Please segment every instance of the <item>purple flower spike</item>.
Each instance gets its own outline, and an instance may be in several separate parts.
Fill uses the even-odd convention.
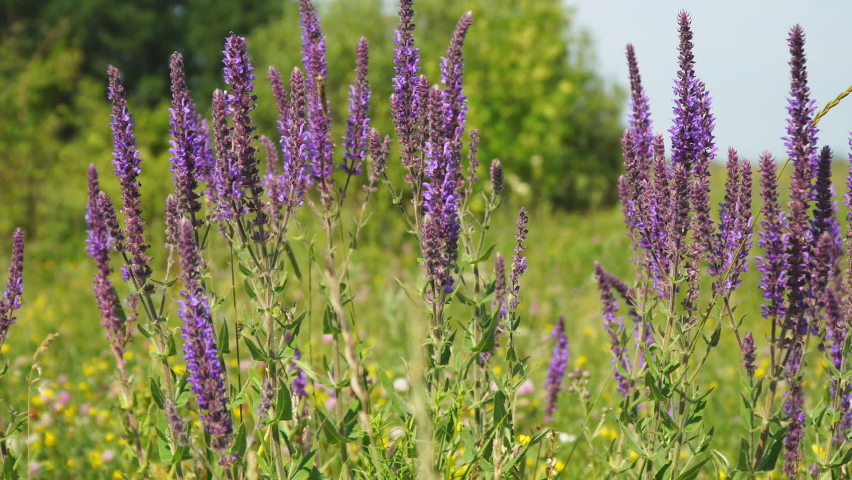
[[[435,285],[435,290],[437,290],[447,283],[447,279],[450,278],[450,267],[443,248],[442,224],[439,218],[435,217],[427,217],[424,221],[422,226],[421,243],[421,248],[424,261],[424,266],[427,276]]]
[[[89,198],[87,206],[86,221],[89,228],[86,249],[90,257],[95,261],[97,272],[93,280],[93,291],[111,349],[118,363],[123,364],[126,344],[131,339],[129,324],[125,318],[113,285],[109,277],[112,272],[110,265],[109,251],[113,248],[114,239],[111,235],[109,224],[116,221],[114,206],[108,195],[98,189],[98,174],[94,165],[90,165],[88,174],[89,184]]]
[[[177,444],[181,446],[187,446],[189,443],[185,421],[172,400],[167,398],[164,403],[164,413],[166,417],[172,437]]]
[[[4,344],[10,326],[17,321],[13,313],[21,307],[21,298],[23,286],[24,236],[22,230],[19,228],[13,232],[13,243],[7,284],[2,299],[0,299],[0,345]]]
[[[692,32],[690,26],[691,20],[687,12],[680,11],[678,18],[680,36],[679,57],[679,69],[674,89],[676,97],[674,110],[675,122],[670,131],[672,135],[672,162],[676,165],[683,165],[683,171],[679,175],[680,181],[676,181],[677,195],[689,194],[689,202],[682,197],[678,210],[678,218],[687,219],[688,202],[692,204],[694,219],[693,241],[689,255],[697,262],[703,261],[712,247],[713,225],[709,200],[709,165],[716,152],[713,143],[713,117],[710,111],[710,99],[703,82],[697,78],[694,68],[695,63],[692,48]],[[689,229],[689,222],[680,223],[678,239]]]
[[[95,262],[97,269],[92,286],[101,316],[101,323],[104,327],[110,347],[120,368],[124,361],[124,354],[127,344],[130,340],[130,324],[125,317],[111,280],[109,279],[112,269],[109,264],[109,252],[115,240],[110,234],[109,224],[115,222],[115,208],[108,195],[104,192],[97,191],[97,171],[92,164],[89,168],[90,187],[94,178],[94,188],[89,189],[90,194],[89,201],[86,211],[86,223],[89,227],[86,250]]]
[[[114,171],[120,180],[122,195],[122,210],[125,215],[126,241],[125,247],[130,257],[130,264],[124,268],[124,274],[131,277],[138,288],[147,294],[153,292],[154,286],[147,281],[152,272],[148,263],[152,259],[145,254],[150,245],[145,243],[144,230],[144,221],[142,217],[138,176],[141,172],[141,161],[135,148],[136,142],[133,132],[133,124],[132,117],[127,108],[124,89],[120,79],[120,71],[111,65],[108,70],[110,81],[108,98],[112,101],[111,129],[114,137]]]
[[[687,11],[681,11],[678,16],[680,41],[679,50],[679,69],[675,83],[674,92],[676,96],[674,110],[675,122],[670,131],[672,135],[672,164],[684,163],[690,173],[697,162],[708,163],[715,155],[712,132],[713,128],[713,118],[710,112],[710,101],[702,81],[697,78],[694,68],[695,62],[692,50],[693,46],[692,40],[693,36],[690,25],[691,19]],[[707,156],[699,160],[701,151]]]
[[[268,238],[262,229],[269,219],[263,209],[263,189],[258,168],[258,161],[253,143],[258,137],[254,134],[255,128],[250,112],[256,107],[253,82],[255,78],[244,38],[231,34],[226,41],[224,53],[224,80],[231,88],[227,95],[227,113],[232,115],[233,130],[231,140],[234,161],[240,176],[240,187],[243,191],[245,208],[256,216],[251,222],[257,230],[252,233],[252,239],[258,242],[263,242]]]
[[[226,451],[232,442],[232,421],[228,407],[227,384],[214,338],[213,325],[208,297],[201,282],[204,264],[195,242],[194,227],[187,219],[182,219],[179,228],[178,248],[180,255],[181,272],[180,277],[184,285],[179,302],[179,315],[184,324],[182,330],[183,344],[190,383],[199,407],[201,420],[206,432],[211,436],[211,447],[218,452],[223,462],[227,463],[228,459]]]
[[[372,129],[368,139],[370,156],[372,157],[372,163],[370,172],[369,185],[365,185],[364,188],[369,191],[376,191],[375,184],[385,175],[387,168],[387,158],[390,147],[390,137],[386,135],[383,141],[380,134],[377,129]]]
[[[757,268],[762,274],[760,285],[766,303],[762,306],[763,318],[776,321],[785,317],[787,307],[784,293],[787,287],[787,274],[789,267],[787,250],[789,237],[785,232],[787,227],[784,214],[781,210],[778,198],[778,185],[775,161],[767,151],[760,156],[761,194],[763,201],[763,219],[761,223],[763,230],[759,235],[759,245],[766,253],[761,257],[757,257]]]
[[[811,248],[816,248],[817,244],[823,235],[829,235],[825,261],[830,265],[829,273],[834,273],[836,262],[842,251],[842,244],[840,228],[836,215],[836,206],[834,200],[834,190],[832,182],[832,162],[833,154],[830,147],[826,146],[821,149],[818,158],[818,163],[814,188],[815,197],[812,226],[812,242],[818,242],[813,244]],[[819,297],[825,285],[815,287],[815,296]],[[821,280],[827,282],[827,277]]]
[[[812,124],[815,111],[815,101],[810,99],[810,90],[808,84],[805,53],[804,49],[805,39],[804,31],[800,25],[795,25],[790,31],[788,42],[791,58],[789,63],[791,70],[791,84],[787,110],[790,116],[787,121],[787,135],[784,139],[788,155],[795,165],[801,162],[805,164],[801,168],[807,171],[812,171],[816,169],[817,161],[817,137],[818,129]]]
[[[300,20],[302,30],[303,62],[306,73],[306,86],[308,129],[307,145],[311,168],[311,173],[320,190],[324,204],[329,207],[334,184],[332,176],[334,170],[332,157],[331,124],[325,93],[327,78],[326,43],[320,24],[319,15],[311,0],[299,0]]]
[[[517,245],[514,250],[513,260],[510,278],[510,290],[511,296],[509,300],[509,310],[514,312],[517,308],[520,300],[519,296],[520,290],[520,279],[527,268],[526,256],[521,256],[526,248],[524,244],[528,231],[527,229],[529,218],[523,206],[518,213],[515,236]]]
[[[812,233],[809,218],[810,201],[813,197],[813,173],[817,168],[816,145],[816,130],[812,125],[814,109],[814,104],[809,98],[804,49],[804,33],[799,25],[792,27],[789,39],[791,58],[791,89],[788,101],[788,109],[789,115],[786,142],[789,155],[794,167],[790,189],[790,201],[789,205],[790,217],[788,222],[790,235],[788,249],[789,261],[788,280],[789,316],[799,331],[804,333],[807,327],[806,321],[802,317],[807,290],[810,280],[809,265],[812,252]]]
[[[191,102],[185,76],[182,55],[176,51],[172,56],[170,66],[171,76],[172,105],[169,110],[170,114],[171,136],[171,169],[175,186],[175,192],[179,208],[181,213],[194,214],[200,211],[201,205],[197,200],[200,196],[196,191],[198,185],[196,176],[202,147],[198,142],[198,134],[196,125],[197,117]]]
[[[742,364],[748,376],[752,377],[756,369],[755,363],[756,359],[756,351],[754,343],[754,339],[752,333],[748,332],[743,339],[742,350],[742,355],[743,359]]]
[[[197,180],[207,183],[208,196],[212,201],[212,196],[210,196],[212,172],[215,166],[215,159],[214,150],[211,141],[211,132],[210,127],[206,119],[200,114],[196,114],[195,128],[196,137],[196,141],[199,148],[200,155],[196,162],[197,176]]]
[[[294,362],[292,362],[288,368],[288,372],[292,375],[291,388],[292,393],[299,399],[306,399],[308,396],[306,389],[308,381],[307,374]],[[292,360],[301,360],[302,355],[299,349],[295,347]]]
[[[165,247],[170,249],[172,248],[176,248],[178,244],[178,228],[181,217],[178,201],[173,195],[168,195],[165,201],[164,219],[166,227],[165,232],[166,240]]]
[[[613,293],[612,276],[605,271],[598,262],[595,262],[595,276],[598,284],[602,306],[604,328],[605,328],[610,338],[610,348],[613,358],[612,362],[621,366],[624,370],[629,370],[630,360],[625,347],[620,340],[625,329],[623,317],[618,316],[619,305],[618,301]],[[631,388],[632,382],[622,374],[617,365],[613,371],[619,385],[619,392],[626,397]]]
[[[566,371],[569,357],[569,343],[565,331],[564,319],[560,317],[554,326],[551,336],[556,339],[556,344],[553,349],[547,377],[545,384],[547,391],[547,396],[544,421],[549,422],[553,420],[553,416],[557,408],[558,396],[561,390],[563,378]]]
[[[266,150],[267,160],[267,171],[263,181],[263,187],[268,195],[269,201],[267,211],[272,224],[277,224],[281,218],[281,212],[285,199],[284,185],[282,183],[282,178],[278,169],[278,165],[280,161],[278,153],[278,148],[272,140],[265,136],[261,136],[261,142]]]
[[[274,97],[276,101],[276,106],[278,110],[278,122],[279,132],[282,136],[284,132],[282,129],[286,123],[286,118],[289,107],[289,101],[285,90],[284,83],[280,72],[273,67],[269,67],[268,72],[268,78],[270,82]]]
[[[358,175],[361,171],[361,166],[367,155],[367,140],[370,129],[369,105],[371,94],[368,78],[368,41],[362,37],[359,41],[356,51],[356,57],[355,82],[350,86],[349,113],[346,136],[344,138],[344,160],[340,168],[350,175]]]
[[[711,262],[708,272],[717,278],[713,288],[719,295],[726,295],[741,285],[740,274],[747,271],[748,254],[752,246],[751,213],[752,176],[750,164],[746,161],[740,164],[736,150],[729,148],[729,154],[725,201],[720,206],[720,220],[719,231],[715,239],[714,249],[711,253]]]
[[[283,169],[278,181],[282,185],[283,203],[290,212],[303,203],[303,196],[310,184],[310,177],[308,172],[309,162],[307,143],[306,97],[304,80],[301,70],[294,68],[291,73],[290,80],[291,90],[289,100],[284,96],[283,85],[277,85],[273,75],[277,73],[274,69],[270,69],[270,76],[279,109],[278,129],[283,157]]]
[[[443,92],[444,126],[445,141],[444,146],[445,155],[448,162],[461,162],[462,139],[466,123],[467,99],[463,86],[463,69],[464,63],[462,52],[465,37],[472,23],[472,12],[466,12],[458,21],[445,57],[441,58],[441,81],[445,86]]]
[[[495,340],[494,349],[498,346],[497,342],[499,335],[505,331],[505,326],[504,321],[508,315],[507,304],[507,289],[504,258],[500,253],[496,253],[494,262],[495,276],[494,297],[491,309],[496,312],[496,319],[497,325],[495,331]],[[493,354],[493,350],[489,352],[484,352],[480,354],[481,359],[480,364],[483,365],[489,361]]]
[[[266,427],[268,418],[273,405],[273,401],[276,397],[278,388],[274,387],[270,379],[267,377],[264,379],[260,393],[260,398],[256,408],[255,419],[256,425],[258,429],[262,429]]]
[[[391,108],[395,127],[401,148],[401,159],[403,166],[411,170],[415,168],[417,164],[416,152],[420,146],[420,141],[416,127],[421,105],[425,102],[425,98],[419,95],[428,84],[420,85],[418,76],[420,56],[419,49],[415,47],[413,16],[414,18],[413,0],[400,0],[398,13],[400,20],[395,35],[394,64],[395,74],[393,78],[394,86],[394,93],[391,98]]]
[[[844,246],[846,254],[846,265],[843,286],[843,295],[848,298],[852,296],[852,229],[848,229],[844,241]],[[848,155],[849,163],[849,168],[846,180],[846,194],[844,194],[844,202],[847,209],[846,218],[847,225],[852,223],[852,134],[851,132],[849,141],[850,151]]]
[[[654,155],[653,142],[654,138],[651,119],[649,102],[642,84],[634,48],[632,44],[627,44],[626,51],[628,64],[631,94],[631,111],[628,121],[634,137],[636,153],[641,163],[641,169],[645,171],[650,167]]]
[[[213,94],[212,106],[213,114],[214,136],[216,145],[217,157],[211,180],[210,190],[214,198],[216,213],[220,220],[232,221],[248,212],[243,201],[244,193],[241,187],[242,179],[239,165],[236,160],[232,146],[232,131],[227,119],[227,93],[217,89]]]

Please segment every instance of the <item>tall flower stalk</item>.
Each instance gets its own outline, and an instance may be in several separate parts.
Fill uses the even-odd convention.
[[[16,322],[15,311],[21,308],[21,297],[23,290],[24,236],[22,230],[18,228],[14,231],[12,239],[12,252],[9,266],[7,283],[1,299],[0,297],[0,345],[6,344],[5,343],[10,326]]]
[[[199,253],[195,240],[194,227],[190,221],[182,219],[178,227],[178,250],[180,254],[181,278],[184,285],[179,303],[179,315],[184,324],[182,329],[183,345],[189,376],[188,380],[196,397],[204,430],[211,438],[210,446],[218,453],[221,464],[226,465],[233,460],[227,451],[232,442],[233,425],[228,405],[227,383],[215,341],[213,323],[210,311],[210,301],[201,281],[205,264]]]

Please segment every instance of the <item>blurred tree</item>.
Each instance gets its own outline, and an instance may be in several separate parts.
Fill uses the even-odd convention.
[[[67,45],[83,53],[81,72],[95,78],[104,78],[109,64],[117,65],[134,88],[131,94],[151,106],[168,94],[168,64],[171,53],[178,50],[184,53],[187,72],[194,88],[210,93],[220,80],[221,53],[225,38],[231,30],[245,34],[251,30],[281,16],[283,2],[279,0],[244,0],[230,1],[208,0],[39,0],[5,0],[0,16],[0,30],[7,31],[13,24],[26,40],[22,46],[32,52],[44,37],[59,24],[68,25]]]
[[[482,159],[501,158],[509,173],[508,180],[516,193],[537,192],[535,199],[549,200],[562,207],[573,209],[595,207],[616,200],[615,183],[621,167],[620,146],[622,90],[605,82],[593,70],[593,53],[589,36],[573,27],[571,11],[559,0],[432,0],[415,2],[416,43],[421,49],[423,70],[433,83],[440,81],[439,64],[457,20],[464,11],[472,10],[475,18],[465,45],[465,88],[471,104],[468,126],[482,130]],[[384,132],[391,132],[388,99],[392,91],[393,32],[396,22],[396,10],[390,2],[378,0],[332,0],[323,3],[323,28],[328,37],[329,95],[338,129],[345,118],[346,99],[354,65],[354,49],[358,38],[365,35],[370,42],[370,77],[374,90],[372,106],[377,127]],[[282,19],[258,29],[250,40],[259,66],[274,65],[286,72],[300,62],[297,9],[293,1],[287,3]],[[275,114],[270,101],[258,111],[265,125],[271,126]],[[270,95],[268,85],[261,86],[260,93]]]

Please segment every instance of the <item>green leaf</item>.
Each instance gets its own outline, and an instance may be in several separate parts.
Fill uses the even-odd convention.
[[[170,447],[170,443],[162,438],[158,438],[157,447],[158,445],[158,453],[160,458],[163,463],[168,464],[172,462],[173,457],[173,453]]]
[[[747,472],[752,469],[749,460],[751,456],[751,449],[748,442],[745,437],[740,437],[740,453],[738,458],[737,456],[737,470],[743,472]]]
[[[326,416],[321,410],[317,409],[316,412],[320,422],[322,431],[327,442],[333,445],[350,442],[345,436],[341,435],[331,419]]]
[[[288,240],[284,240],[284,248],[288,258],[293,268],[293,271],[297,278],[301,282],[302,280],[302,274],[297,260],[291,245]]]
[[[658,470],[655,476],[655,480],[663,480],[665,477],[666,472],[667,472],[671,465],[671,462],[667,462],[660,470]]]
[[[481,256],[476,259],[469,262],[472,265],[477,264],[488,259],[490,257],[494,250],[497,244],[493,244],[488,247],[488,249]]]
[[[227,322],[223,320],[218,334],[217,343],[217,348],[220,355],[222,355],[230,353],[229,338],[229,332]]]
[[[160,410],[164,410],[165,397],[157,384],[154,379],[149,377],[149,383],[152,397],[154,401],[157,405]]]
[[[758,463],[757,470],[759,472],[766,472],[774,470],[780,453],[782,448],[787,429],[786,427],[780,429],[772,436],[772,443],[763,457]]]
[[[707,455],[700,461],[695,465],[681,474],[678,478],[678,480],[694,480],[698,475],[703,467],[712,457],[711,455]]]
[[[476,353],[487,352],[493,352],[495,345],[495,334],[497,326],[496,316],[497,312],[493,315],[488,315],[489,319],[489,323],[487,327],[483,332],[479,344],[473,347],[472,351]]]
[[[237,433],[235,437],[232,452],[241,458],[244,456],[247,446],[247,439],[246,428],[245,423],[241,424]]]
[[[247,336],[242,336],[243,339],[250,351],[252,358],[257,361],[262,361],[266,362],[267,358],[266,354]]]
[[[137,329],[141,334],[147,338],[151,338],[152,334],[146,329],[142,322],[137,322],[136,325]]]
[[[411,417],[413,413],[411,408],[408,404],[395,390],[390,379],[385,371],[380,366],[378,368],[379,379],[391,402],[392,407],[397,415],[405,422]]]
[[[246,291],[246,292],[251,299],[256,299],[257,295],[255,290],[251,282],[247,279],[244,282],[244,287]]]
[[[251,271],[244,263],[240,262],[238,264],[238,268],[241,273],[246,277],[250,277],[253,276]]]
[[[282,420],[292,420],[293,417],[292,412],[292,397],[286,382],[280,382],[278,388],[277,401],[275,407],[275,416],[273,421],[276,422]]]

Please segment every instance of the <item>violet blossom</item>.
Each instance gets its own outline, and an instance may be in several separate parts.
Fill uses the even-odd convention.
[[[220,454],[222,463],[229,463],[226,452],[232,441],[232,421],[228,406],[227,384],[214,337],[214,329],[211,315],[209,298],[201,281],[204,263],[194,239],[194,226],[186,219],[182,219],[179,225],[178,250],[180,254],[181,278],[184,287],[179,302],[179,315],[184,324],[182,329],[183,345],[190,383],[199,407],[201,420],[205,430],[211,437],[211,447]]]
[[[557,408],[558,397],[561,390],[563,378],[566,371],[569,357],[569,343],[565,331],[564,319],[560,317],[554,326],[551,335],[554,338],[556,343],[553,349],[547,377],[545,384],[547,391],[544,422],[549,422],[553,420],[553,416]]]
[[[257,138],[255,132],[256,128],[250,113],[256,108],[253,82],[255,78],[248,54],[245,38],[231,34],[226,40],[223,63],[224,81],[232,88],[227,94],[227,113],[231,115],[233,128],[231,138],[234,165],[239,171],[239,186],[243,193],[243,202],[247,211],[254,214],[252,239],[257,242],[263,242],[269,237],[263,229],[269,219],[262,206],[263,189],[258,168],[258,161],[253,143]]]
[[[776,321],[785,318],[787,307],[785,293],[787,286],[787,273],[789,268],[788,257],[788,244],[789,236],[786,232],[787,228],[785,214],[782,210],[778,198],[778,182],[777,178],[775,160],[767,151],[760,155],[761,195],[763,202],[763,217],[761,224],[763,231],[759,233],[759,246],[765,251],[764,255],[756,258],[758,271],[762,273],[760,284],[765,302],[761,307],[763,318]]]
[[[598,262],[595,262],[595,277],[598,284],[602,306],[604,328],[610,337],[610,350],[613,357],[612,362],[627,370],[630,360],[625,347],[622,343],[622,337],[625,327],[622,316],[618,316],[619,304],[613,293],[613,286],[611,282],[611,278]],[[630,379],[624,376],[617,365],[612,372],[618,382],[618,389],[622,395],[627,396],[632,384]]]
[[[300,20],[302,31],[302,61],[305,68],[308,130],[307,139],[307,149],[310,159],[311,173],[320,190],[324,205],[330,206],[331,193],[333,189],[333,162],[332,157],[333,149],[331,139],[331,123],[325,93],[327,79],[326,40],[321,28],[319,15],[311,0],[299,0]]]
[[[426,99],[418,95],[419,69],[419,49],[415,47],[413,16],[414,18],[413,0],[400,0],[398,5],[399,23],[394,35],[394,65],[395,75],[392,79],[394,84],[394,93],[391,98],[391,109],[395,127],[401,148],[401,159],[403,166],[411,171],[416,168],[417,160],[416,153],[420,145],[417,129],[417,124],[421,105]],[[422,88],[428,87],[428,82],[423,82]]]
[[[172,56],[170,61],[172,102],[169,110],[172,140],[170,140],[171,168],[175,185],[175,193],[180,212],[193,215],[201,210],[201,205],[197,199],[201,196],[195,191],[198,187],[197,174],[201,151],[196,126],[197,116],[191,103],[183,65],[183,56],[176,51]]]
[[[0,345],[4,344],[9,330],[10,326],[16,322],[16,318],[13,313],[21,307],[21,297],[23,289],[24,236],[21,229],[17,228],[14,232],[12,238],[12,250],[8,273],[8,278],[2,299],[0,299]]]
[[[343,138],[344,157],[341,169],[351,175],[358,175],[361,171],[361,166],[367,156],[367,140],[370,129],[369,105],[371,93],[368,78],[368,42],[363,36],[359,41],[356,51],[356,58],[355,81],[350,87],[349,106],[349,114],[346,134]]]
[[[133,131],[133,119],[127,108],[124,89],[120,79],[120,72],[114,67],[110,66],[108,71],[110,79],[109,83],[108,96],[112,103],[112,121],[110,125],[114,139],[113,165],[115,174],[119,177],[122,191],[122,210],[125,216],[126,241],[124,247],[129,257],[129,264],[122,268],[125,279],[132,279],[136,287],[146,294],[153,292],[154,287],[148,280],[152,272],[148,263],[152,259],[145,254],[150,245],[145,243],[144,230],[144,221],[142,217],[138,176],[141,172],[141,160],[135,147],[136,141]]]

